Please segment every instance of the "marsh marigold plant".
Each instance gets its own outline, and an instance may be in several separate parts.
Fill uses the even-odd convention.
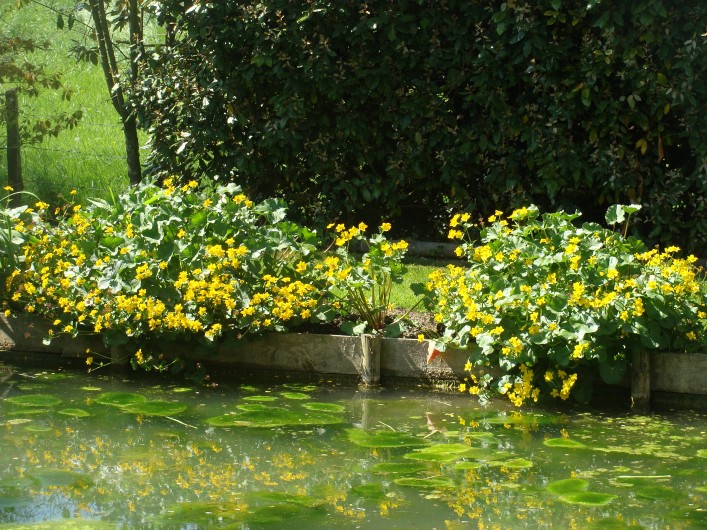
[[[427,286],[429,305],[446,330],[435,346],[442,351],[449,344],[469,349],[468,375],[460,390],[486,398],[497,391],[516,405],[536,401],[544,394],[564,400],[571,395],[582,401],[590,397],[592,380],[598,375],[608,384],[622,379],[633,352],[641,350],[687,351],[704,349],[707,296],[703,272],[697,267],[693,255],[680,259],[678,247],[647,250],[642,242],[592,223],[576,224],[579,214],[555,213],[540,215],[537,208],[529,205],[506,216],[497,211],[482,227],[473,225],[467,213],[451,218],[449,237],[460,242],[457,253],[469,262],[463,266],[452,265],[431,274]],[[471,241],[471,234],[480,234],[478,241]]]
[[[315,266],[320,269],[344,314],[355,316],[359,322],[345,322],[344,329],[350,333],[362,333],[366,330],[391,335],[398,335],[401,330],[402,322],[388,323],[387,318],[391,308],[390,299],[393,284],[401,282],[406,270],[403,260],[408,248],[408,243],[403,240],[392,242],[387,239],[385,234],[391,229],[390,223],[382,223],[378,230],[370,234],[365,223],[350,227],[340,224],[331,223],[327,228],[331,231],[333,241],[329,252],[323,263]],[[356,247],[352,251],[352,242]]]
[[[56,213],[59,222],[48,223],[44,204],[37,212],[26,208],[14,212],[14,233],[22,235],[21,260],[5,281],[11,305],[21,311],[39,314],[54,323],[49,338],[59,334],[102,333],[110,343],[131,344],[131,339],[200,337],[209,343],[230,332],[236,337],[260,332],[281,330],[316,318],[324,311],[327,286],[312,263],[315,234],[285,219],[285,206],[274,199],[253,204],[236,185],[200,185],[195,182],[180,184],[168,179],[161,187],[149,182],[129,189],[112,204],[95,200],[86,208],[71,203]],[[160,354],[135,348],[134,363],[148,367],[159,364]]]

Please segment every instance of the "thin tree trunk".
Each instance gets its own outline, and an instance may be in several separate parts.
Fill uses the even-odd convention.
[[[17,89],[13,88],[6,92],[6,113],[7,135],[7,155],[8,177],[8,184],[16,192],[23,191],[24,188],[22,176],[21,159],[21,140],[19,128],[19,108],[17,94]],[[10,198],[12,206],[18,206],[22,203],[20,194],[15,194]]]
[[[142,177],[136,119],[134,115],[126,105],[123,90],[117,77],[118,69],[105,11],[104,0],[89,0],[101,57],[101,62],[112,103],[121,118],[125,140],[129,182],[134,185],[139,183]],[[131,21],[130,25],[131,35],[131,76],[130,80],[132,85],[137,74],[137,49],[132,39],[138,39],[140,32],[133,34],[134,24],[133,19],[137,19],[137,12],[132,13],[133,7],[137,10],[137,2],[131,2]]]

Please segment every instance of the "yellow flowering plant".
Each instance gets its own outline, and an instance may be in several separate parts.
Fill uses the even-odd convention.
[[[49,339],[59,334],[102,333],[108,345],[124,345],[130,351],[141,352],[132,356],[133,363],[148,368],[164,368],[170,361],[158,348],[163,338],[194,339],[207,347],[227,333],[237,337],[268,331],[281,331],[307,321],[325,318],[327,284],[310,262],[317,238],[312,232],[286,220],[285,204],[273,199],[253,204],[236,185],[181,183],[169,178],[161,186],[148,182],[130,188],[112,204],[96,200],[86,207],[69,203],[59,221],[52,224],[36,211],[30,221],[17,216],[13,222],[25,229],[20,255],[23,260],[9,276],[10,303],[20,310],[40,314],[54,323]]]
[[[426,286],[428,306],[446,330],[434,345],[440,352],[449,344],[469,349],[468,376],[461,389],[486,399],[496,391],[517,405],[537,401],[542,394],[566,400],[570,395],[585,402],[591,395],[592,381],[599,375],[606,383],[616,383],[623,377],[633,352],[641,350],[687,351],[704,349],[707,296],[704,273],[695,264],[695,257],[678,258],[678,247],[648,250],[642,242],[593,223],[575,224],[579,215],[562,212],[541,215],[535,205],[515,210],[508,217],[497,211],[481,227],[471,223],[468,214],[455,215],[451,221],[450,238],[461,241],[456,253],[469,261],[465,266],[450,265],[432,273]],[[612,226],[623,220],[623,213],[634,213],[639,207],[618,207],[611,208],[606,219]],[[472,241],[468,234],[479,234],[479,241]]]
[[[388,323],[388,318],[391,307],[390,298],[393,284],[401,282],[406,270],[403,260],[408,248],[407,242],[403,240],[390,243],[384,234],[391,229],[390,223],[382,223],[377,232],[367,236],[368,227],[362,222],[357,226],[347,227],[343,224],[331,224],[327,227],[332,233],[332,242],[327,256],[319,267],[340,307],[344,314],[359,318],[357,322],[345,321],[341,329],[348,334],[361,334],[368,330],[388,336],[399,336],[404,330],[404,325],[401,319]]]
[[[49,205],[40,201],[34,194],[27,192],[15,192],[11,186],[5,186],[3,191],[8,193],[0,199],[0,300],[2,300],[9,280],[8,276],[18,265],[23,259],[20,250],[25,240],[26,224],[32,222],[32,213],[36,210],[45,210]],[[29,196],[37,200],[35,208],[25,205],[11,206],[12,198],[19,196]]]

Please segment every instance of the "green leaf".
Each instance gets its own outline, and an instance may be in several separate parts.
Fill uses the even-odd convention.
[[[348,335],[356,336],[365,333],[366,327],[366,322],[361,322],[357,323],[350,321],[346,321],[341,324],[340,328],[342,332]]]
[[[390,338],[396,338],[401,336],[405,331],[408,327],[401,321],[396,321],[386,326],[384,330],[384,336]]]
[[[605,218],[606,222],[610,225],[614,225],[621,222],[625,221],[624,208],[622,205],[617,204],[609,207],[606,213]]]
[[[625,360],[620,359],[615,361],[607,361],[599,364],[599,371],[601,379],[608,384],[617,384],[622,380],[626,372],[627,364]]]

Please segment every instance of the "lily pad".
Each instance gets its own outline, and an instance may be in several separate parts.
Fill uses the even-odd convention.
[[[404,458],[413,460],[437,462],[451,462],[469,454],[474,449],[463,444],[457,443],[452,443],[448,444],[438,444],[426,447],[404,455]]]
[[[44,432],[48,432],[52,430],[52,428],[50,425],[30,423],[31,424],[26,425],[23,429],[28,432],[39,433]]]
[[[251,396],[247,396],[241,399],[244,401],[253,402],[264,402],[262,403],[270,402],[278,401],[278,397],[269,395],[255,395]]]
[[[58,413],[64,415],[72,417],[82,418],[92,416],[89,412],[85,410],[77,408],[69,408],[63,409],[58,411]]]
[[[707,458],[707,449],[700,449],[696,451],[696,456],[700,458]]]
[[[424,489],[434,489],[451,488],[455,487],[454,481],[447,477],[430,477],[426,478],[414,477],[402,477],[394,480],[396,485]]]
[[[287,383],[282,386],[287,389],[294,390],[300,392],[312,392],[318,389],[316,385],[308,383]]]
[[[280,407],[264,407],[253,410],[247,410],[236,413],[213,417],[206,420],[209,425],[223,427],[244,427],[263,428],[329,425],[343,423],[343,417],[327,413],[312,411],[294,411]]]
[[[399,448],[420,447],[428,445],[428,442],[418,437],[405,433],[385,430],[373,431],[367,431],[359,429],[351,429],[347,431],[350,442],[360,446],[370,448]]]
[[[413,474],[429,468],[424,464],[413,462],[383,462],[374,465],[372,469],[373,472],[379,474]]]
[[[122,408],[143,403],[147,401],[146,397],[140,394],[124,392],[108,392],[98,395],[95,399],[95,401],[100,404],[114,406],[120,408]]]
[[[479,420],[487,424],[494,425],[531,425],[536,424],[540,425],[553,424],[558,422],[557,417],[549,414],[529,413],[515,413],[509,415],[505,414],[491,415],[485,417]]]
[[[218,523],[224,523],[231,524],[244,522],[248,512],[248,507],[245,503],[235,502],[183,502],[170,506],[157,520],[157,526],[180,527],[184,525],[192,525],[196,527],[212,527]]]
[[[305,393],[299,392],[283,392],[279,394],[286,399],[295,400],[307,400],[312,399],[310,398],[312,397]]]
[[[472,461],[462,461],[464,462],[459,462],[454,465],[454,469],[459,470],[468,470],[477,469],[483,466],[480,462]]]
[[[648,499],[657,500],[676,499],[682,497],[681,493],[673,488],[662,485],[650,485],[639,488],[635,492],[636,496],[641,498]]]
[[[528,468],[533,466],[533,462],[529,460],[522,458],[515,458],[499,462],[501,467],[512,469],[519,469]]]
[[[476,431],[470,432],[464,434],[465,437],[469,438],[483,442],[491,442],[497,439],[493,433],[485,431]]]
[[[246,495],[246,501],[251,505],[281,503],[293,504],[309,508],[319,508],[326,505],[326,500],[306,495],[302,495],[279,492],[260,491]]]
[[[559,496],[562,501],[571,504],[576,504],[588,506],[601,506],[609,503],[616,498],[616,495],[601,493],[586,491],[581,491]]]
[[[186,405],[181,403],[155,400],[153,401],[147,401],[123,407],[126,412],[134,414],[138,414],[148,416],[171,416],[179,414],[183,412],[187,409]]]
[[[548,447],[570,449],[588,449],[587,445],[578,441],[566,438],[552,438],[544,440],[543,444]]]
[[[368,500],[382,500],[386,498],[386,493],[382,485],[378,483],[370,483],[366,484],[363,484],[356,486],[351,489],[351,492],[358,496]]]
[[[241,404],[236,407],[239,410],[248,412],[263,411],[271,410],[273,406],[269,406],[261,403],[244,403],[246,404]]]
[[[27,407],[51,407],[59,404],[63,401],[55,396],[48,394],[32,394],[30,395],[23,395],[6,398],[6,401],[15,405]]]
[[[334,403],[329,403],[314,402],[310,403],[306,403],[302,405],[306,409],[315,411],[324,412],[339,413],[343,412],[347,409],[342,405]]]
[[[586,490],[589,484],[586,480],[578,478],[570,478],[561,480],[555,481],[547,485],[546,489],[550,492],[557,495],[562,495]]]

